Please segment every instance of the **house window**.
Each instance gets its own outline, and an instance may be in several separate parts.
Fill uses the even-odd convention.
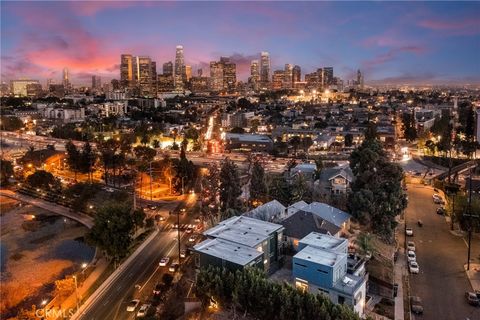
[[[304,281],[300,279],[296,279],[295,284],[296,288],[300,289],[301,290],[304,292],[308,290],[308,282]]]
[[[345,297],[341,296],[338,296],[338,304],[344,304],[345,302]]]

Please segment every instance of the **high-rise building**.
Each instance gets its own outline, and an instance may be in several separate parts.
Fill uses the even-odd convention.
[[[253,89],[256,90],[257,90],[259,85],[260,79],[259,61],[257,60],[253,60],[251,61],[250,70],[250,75],[249,82],[253,85]]]
[[[283,88],[286,89],[292,89],[293,87],[293,65],[291,64],[285,64],[284,75],[283,84]]]
[[[162,70],[163,74],[164,75],[173,75],[173,63],[170,61],[169,61],[165,63],[164,62]]]
[[[223,68],[223,64],[220,62],[216,61],[212,61],[211,63],[210,61],[210,90],[219,92],[223,90],[224,86],[224,82],[223,75],[224,75]]]
[[[260,81],[262,89],[265,89],[269,87],[270,77],[270,70],[271,66],[270,65],[270,60],[269,53],[267,52],[261,52],[260,69]]]
[[[230,59],[226,57],[221,57],[220,62],[222,64],[223,68],[223,89],[227,91],[228,92],[234,92],[236,88],[236,64],[230,61]]]
[[[184,86],[184,70],[185,72],[184,65],[185,67],[184,58],[184,53],[183,46],[179,45],[176,48],[175,62],[174,71],[174,75],[175,89],[178,90],[183,90]]]
[[[152,61],[150,57],[144,56],[136,56],[135,59],[135,81],[137,85],[139,90],[139,94],[143,96],[156,96],[156,82],[157,78],[156,71],[156,62]]]
[[[316,90],[320,87],[321,83],[321,82],[319,78],[319,72],[317,71],[318,72],[314,72],[307,74],[305,74],[305,78],[306,86],[307,89]]]
[[[174,90],[175,88],[174,83],[174,79],[173,74],[169,75],[170,74],[162,74],[157,76],[157,84],[158,92],[170,92]]]
[[[62,83],[66,91],[68,91],[70,89],[70,85],[69,72],[68,68],[65,67],[63,70]]]
[[[188,65],[185,65],[184,68],[183,76],[184,78],[184,83],[188,82],[191,79],[192,75],[192,67]]]
[[[200,67],[197,71],[197,75],[198,77],[202,77],[203,75],[203,71]]]
[[[360,70],[357,70],[357,86],[361,89],[365,88],[364,87],[364,78]]]
[[[296,84],[300,82],[301,82],[301,67],[297,65],[296,64],[293,68],[292,73],[292,79],[294,87],[296,87]]]
[[[22,79],[18,80],[12,80],[11,82],[11,86],[13,94],[13,95],[17,96],[22,97],[28,96],[27,86],[31,87],[35,87],[38,88],[37,85],[40,85],[38,80]]]
[[[134,77],[133,56],[130,54],[122,54],[121,56],[120,73],[120,85],[125,88],[128,87],[132,87],[134,83]]]
[[[92,78],[92,83],[91,88],[95,90],[99,90],[101,87],[101,77],[99,76],[93,75]]]
[[[190,81],[191,83],[191,88],[192,92],[206,92],[209,90],[208,83],[208,77],[198,76],[194,77],[192,77]]]
[[[325,86],[332,85],[333,83],[334,74],[333,71],[333,67],[324,67],[323,70],[323,83]]]
[[[272,90],[278,90],[282,89],[284,81],[285,76],[285,72],[282,70],[275,70],[272,77]]]

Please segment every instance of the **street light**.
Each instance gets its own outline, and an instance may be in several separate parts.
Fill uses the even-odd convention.
[[[43,301],[42,299],[41,305],[44,306],[46,305],[48,301],[45,299]]]
[[[75,287],[75,294],[76,302],[77,312],[79,309],[78,292],[77,276],[75,275],[74,275],[73,276]]]

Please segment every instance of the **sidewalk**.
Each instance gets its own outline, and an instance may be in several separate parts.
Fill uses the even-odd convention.
[[[464,267],[467,275],[468,280],[469,280],[473,290],[480,290],[480,264],[474,263],[470,263],[470,270],[466,271],[467,266],[466,263]]]
[[[398,233],[397,237],[398,245],[398,252],[397,259],[394,266],[394,281],[398,286],[397,296],[395,298],[395,320],[402,320],[405,318],[404,309],[404,294],[403,279],[407,272],[406,267],[405,252],[404,248],[405,244],[405,236],[404,232],[405,224],[402,219],[397,227]]]

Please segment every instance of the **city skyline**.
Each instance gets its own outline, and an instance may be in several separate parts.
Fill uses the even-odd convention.
[[[49,78],[61,79],[63,69],[68,67],[72,84],[89,84],[94,74],[105,80],[119,77],[120,55],[126,53],[150,57],[157,62],[157,72],[161,74],[161,66],[169,61],[175,62],[175,46],[183,45],[185,64],[208,73],[210,62],[219,60],[221,56],[229,57],[237,66],[237,80],[247,81],[252,60],[261,60],[261,51],[270,52],[271,72],[284,69],[285,64],[300,65],[303,75],[323,66],[333,66],[336,75],[346,80],[355,79],[357,70],[361,69],[368,84],[480,84],[480,74],[476,55],[480,50],[480,5],[476,3],[367,3],[333,3],[329,2],[301,3],[266,3],[116,2],[38,2],[32,3],[24,2],[8,3],[2,2],[2,39],[1,72],[3,81],[24,77],[45,80]]]

